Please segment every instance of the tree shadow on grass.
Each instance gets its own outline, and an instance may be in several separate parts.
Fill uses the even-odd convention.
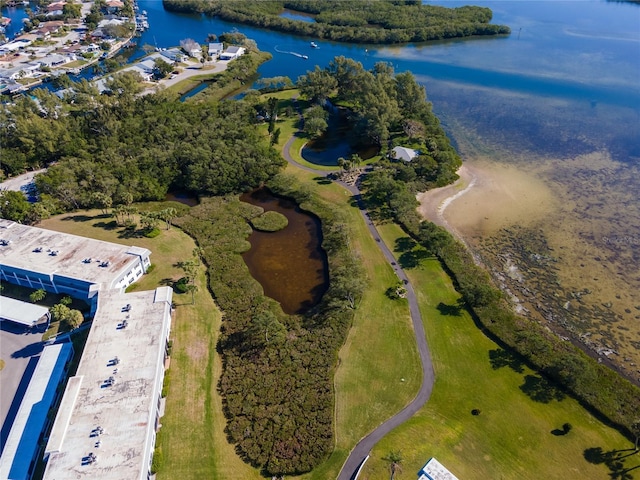
[[[448,305],[442,302],[441,302],[436,306],[441,315],[448,316],[453,316],[460,317],[463,309],[462,305],[457,304],[453,305]]]
[[[91,220],[92,220],[96,217],[85,215],[79,214],[75,214],[73,215],[69,215],[62,218],[63,222],[64,221],[85,222]]]
[[[500,348],[489,351],[489,356],[491,367],[495,370],[507,366],[517,373],[524,373],[524,363],[521,357],[511,351]]]
[[[555,386],[547,380],[540,376],[534,375],[525,375],[525,383],[519,387],[520,389],[534,401],[542,403],[549,403],[555,400],[560,401],[565,398],[565,394]]]
[[[408,252],[414,249],[418,245],[415,241],[409,237],[401,237],[395,240],[394,252]]]
[[[322,176],[318,176],[313,179],[318,185],[327,185],[332,183],[331,179],[327,178],[329,177]]]
[[[605,464],[610,471],[609,474],[610,478],[617,480],[631,480],[635,477],[631,472],[640,468],[640,463],[634,466],[626,466],[627,458],[636,455],[640,456],[636,450],[632,448],[628,449],[604,451],[601,447],[593,447],[584,450],[583,455],[588,462],[594,464]]]
[[[111,220],[113,221],[105,222],[107,221],[96,222],[96,223],[92,225],[97,228],[101,228],[105,230],[114,230],[118,228],[118,226],[116,220]]]
[[[398,258],[398,262],[400,266],[404,269],[415,268],[419,266],[422,260],[431,257],[425,250],[420,249],[418,250],[408,251],[401,254]]]

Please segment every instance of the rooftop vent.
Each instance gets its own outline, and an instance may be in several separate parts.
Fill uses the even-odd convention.
[[[43,248],[41,247],[36,247],[33,251],[33,252],[38,253],[42,252]]]
[[[8,246],[11,242],[11,240],[1,239],[0,240],[0,246]]]
[[[92,262],[92,260],[90,257],[88,258],[83,259],[83,263],[87,263],[87,264]]]
[[[129,312],[131,309],[131,304],[129,304],[125,305],[122,309],[122,312]]]
[[[102,267],[107,267],[111,264],[110,263],[109,261],[105,261],[101,262],[99,266]]]
[[[51,250],[49,254],[51,256],[57,256],[59,254],[59,250]]]

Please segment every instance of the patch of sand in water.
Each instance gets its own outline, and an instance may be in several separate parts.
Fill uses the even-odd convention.
[[[419,212],[423,217],[450,230],[460,239],[488,236],[505,227],[515,224],[526,225],[541,221],[557,208],[557,203],[551,191],[545,183],[534,175],[516,167],[479,160],[466,161],[459,171],[460,179],[452,185],[421,193],[417,197],[420,203]]]

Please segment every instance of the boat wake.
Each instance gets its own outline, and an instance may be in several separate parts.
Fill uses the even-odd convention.
[[[292,55],[303,59],[308,59],[308,56],[296,52],[284,50],[280,49],[279,46],[276,45],[274,48],[275,51],[279,53]]]

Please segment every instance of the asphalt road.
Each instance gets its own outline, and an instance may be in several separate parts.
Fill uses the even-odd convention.
[[[435,377],[429,348],[427,343],[415,292],[404,271],[397,263],[391,251],[381,238],[362,201],[360,192],[357,186],[350,185],[337,181],[354,196],[370,233],[376,241],[380,249],[398,277],[405,284],[412,322],[423,374],[421,387],[417,395],[406,407],[383,423],[363,438],[359,442],[350,453],[341,470],[337,480],[354,480],[357,476],[358,470],[377,442],[392,430],[413,416],[428,400],[432,391]],[[296,137],[291,137],[283,148],[283,155],[287,162],[306,171],[325,177],[331,172],[317,170],[301,165],[293,160],[289,153],[290,146]]]

